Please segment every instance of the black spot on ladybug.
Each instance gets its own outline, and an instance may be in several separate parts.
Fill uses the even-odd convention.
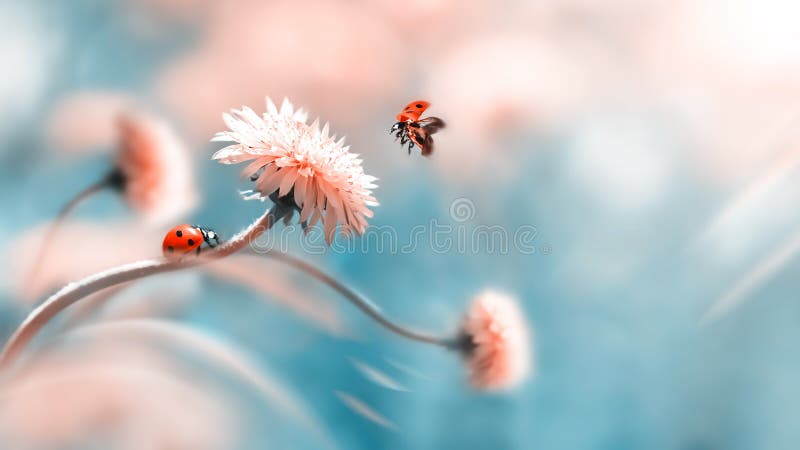
[[[174,247],[172,246],[168,246],[167,249],[169,253],[173,253],[174,251]]]
[[[177,237],[181,238],[183,234],[182,230],[177,230],[176,233]]]
[[[192,239],[188,239],[188,244],[189,246],[193,246],[194,244],[194,240]]]
[[[418,103],[419,104],[414,105],[417,106],[415,107],[419,109],[423,107],[423,105]]]

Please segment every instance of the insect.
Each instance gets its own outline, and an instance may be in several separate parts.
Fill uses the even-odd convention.
[[[188,254],[195,250],[198,255],[201,251],[201,247],[204,241],[210,248],[216,247],[219,243],[219,236],[212,230],[199,226],[186,224],[182,224],[173,228],[165,235],[162,246],[163,253],[165,257],[174,257]]]
[[[441,119],[437,117],[429,117],[422,119],[419,118],[425,110],[429,107],[430,102],[419,100],[409,103],[396,117],[397,122],[390,128],[390,133],[395,133],[396,140],[399,138],[402,146],[408,144],[408,153],[410,154],[412,149],[415,145],[419,147],[423,156],[429,156],[433,151],[433,140],[432,135],[440,129],[445,127],[445,122]]]

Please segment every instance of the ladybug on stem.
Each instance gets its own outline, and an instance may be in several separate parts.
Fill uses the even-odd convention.
[[[210,248],[216,247],[220,243],[218,235],[212,230],[194,225],[182,224],[173,228],[165,235],[162,246],[164,256],[170,258],[185,255],[196,250],[197,255],[201,252],[201,247],[204,241]]]
[[[441,119],[437,117],[428,117],[420,120],[421,115],[431,105],[427,101],[420,100],[409,103],[396,117],[397,121],[390,130],[390,133],[395,133],[395,138],[400,140],[402,146],[408,143],[408,153],[410,154],[412,149],[415,145],[419,147],[423,156],[429,156],[433,151],[433,140],[432,135],[440,129],[445,127],[445,122]]]

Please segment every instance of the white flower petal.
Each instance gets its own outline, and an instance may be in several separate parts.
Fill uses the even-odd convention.
[[[213,141],[237,142],[213,154],[215,159],[227,164],[253,160],[244,170],[243,175],[248,178],[266,166],[254,185],[260,200],[277,190],[279,196],[285,196],[294,189],[294,199],[300,210],[300,221],[308,221],[310,227],[322,219],[328,243],[334,235],[339,221],[344,221],[341,231],[363,233],[372,214],[368,207],[378,205],[371,194],[376,178],[365,174],[358,155],[349,152],[349,146],[344,146],[345,137],[338,138],[331,134],[330,125],[326,122],[321,129],[319,117],[310,125],[306,124],[308,114],[300,108],[296,109],[284,98],[279,111],[271,99],[266,98],[267,112],[260,116],[247,107],[224,114],[223,118],[229,129],[214,136]]]

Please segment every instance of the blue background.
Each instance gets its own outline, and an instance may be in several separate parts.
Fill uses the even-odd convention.
[[[535,376],[510,393],[481,393],[471,389],[458,356],[389,335],[326,288],[309,288],[326,301],[337,303],[354,338],[330,336],[281,308],[265,305],[254,291],[203,276],[193,281],[201,285],[190,305],[171,318],[242,347],[295,391],[341,448],[434,449],[450,448],[555,449],[793,449],[800,438],[800,361],[797,357],[800,325],[796,278],[800,265],[792,257],[748,296],[748,301],[720,319],[702,326],[703,313],[766,254],[779,247],[798,223],[795,216],[767,230],[751,229],[736,237],[754,249],[741,260],[721,265],[692,239],[746,183],[713,184],[690,157],[705,150],[676,129],[671,114],[644,101],[629,109],[612,98],[553,128],[528,129],[503,138],[517,173],[498,182],[489,172],[476,179],[446,178],[420,156],[409,157],[384,134],[398,105],[390,98],[379,108],[384,115],[337,128],[363,157],[366,171],[380,179],[376,194],[381,203],[371,224],[394,227],[401,236],[433,219],[456,225],[449,211],[454,199],[469,198],[476,216],[462,226],[498,225],[510,230],[529,223],[538,230],[534,255],[512,250],[507,254],[436,252],[423,242],[415,252],[399,255],[369,251],[306,257],[377,302],[390,317],[423,329],[453,331],[471,297],[488,287],[515,294],[532,328],[535,342]],[[0,231],[8,241],[54,216],[61,204],[109,167],[108,155],[91,154],[82,158],[61,156],[44,135],[44,120],[62,94],[81,89],[113,89],[128,92],[177,122],[152,89],[152,79],[167,62],[193,45],[201,32],[189,25],[177,26],[151,40],[131,32],[124,18],[130,6],[113,2],[75,1],[71,2],[31,2],[9,7],[28,9],[35,22],[59,37],[46,69],[53,73],[0,134]],[[617,208],[570,175],[571,165],[581,152],[577,141],[587,123],[601,123],[624,135],[629,128],[642,129],[640,122],[668,166],[667,182],[657,200],[641,208]],[[260,213],[265,205],[238,199],[238,168],[220,166],[208,158],[218,145],[197,140],[197,174],[202,195],[201,206],[187,218],[193,223],[211,224],[224,235],[232,235]],[[236,420],[241,423],[233,448],[316,448],[319,444],[255,399],[249,388],[222,374],[209,374],[237,401]],[[81,206],[75,216],[100,222],[131,215],[122,200],[107,192]],[[358,397],[397,425],[398,431],[381,427],[352,412],[335,395],[338,390]],[[410,392],[396,392],[367,381],[351,363],[353,357],[394,376]],[[1,330],[6,337],[29,310],[7,290],[2,295]],[[457,152],[442,135],[438,152]],[[610,152],[610,166],[625,165],[627,160]],[[414,368],[425,377],[397,369],[390,361]],[[292,251],[302,254],[296,239]]]

